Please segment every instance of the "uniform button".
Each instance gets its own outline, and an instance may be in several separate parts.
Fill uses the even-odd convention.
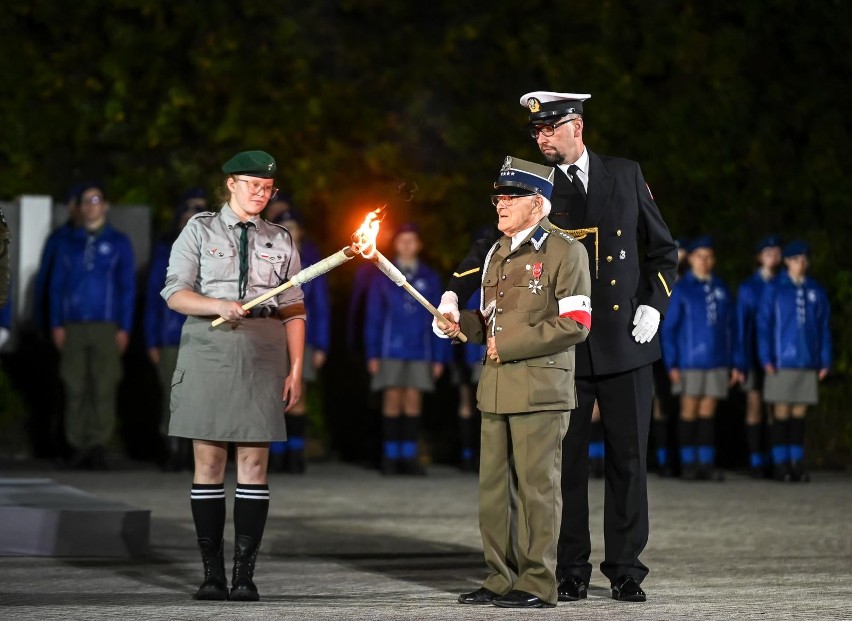
[[[620,230],[621,229],[617,230],[616,234],[618,235],[616,236],[620,236],[622,235],[622,231]]]
[[[503,293],[502,291],[497,294],[501,297],[505,296],[504,295],[504,291]]]
[[[498,314],[501,314],[503,311],[502,307],[497,309]]]
[[[556,361],[550,360],[548,361],[548,365],[554,365]]]
[[[614,286],[616,284],[616,280],[614,279],[612,279],[610,284],[612,285],[610,286]]]
[[[503,328],[499,326],[497,328],[496,326],[496,331],[498,332],[502,331]]]
[[[614,311],[618,311],[619,310],[619,306],[620,305],[616,304],[612,306]]]
[[[611,256],[607,256],[606,259],[607,262],[611,262],[613,259],[613,257]]]
[[[501,276],[501,280],[506,280],[507,276],[505,274]]]
[[[506,263],[510,262],[511,259],[510,258],[506,258],[505,261]]]

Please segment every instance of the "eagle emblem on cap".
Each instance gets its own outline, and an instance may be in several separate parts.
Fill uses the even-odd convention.
[[[500,172],[505,171],[511,169],[512,157],[510,156],[506,156],[503,165]]]
[[[536,113],[540,111],[540,101],[534,97],[529,97],[527,104],[529,109],[531,113]]]

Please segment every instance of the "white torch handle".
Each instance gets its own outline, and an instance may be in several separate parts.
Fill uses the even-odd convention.
[[[292,286],[300,286],[328,272],[353,258],[356,254],[349,246],[324,259],[301,270],[285,283],[242,305],[243,310],[247,310],[281,293]],[[223,317],[219,317],[210,324],[215,327],[226,321]]]
[[[427,310],[435,317],[442,322],[447,322],[447,319],[418,291],[410,284],[400,270],[380,252],[376,251],[372,259],[379,269],[395,284],[404,288],[410,294]],[[467,342],[466,336],[460,332],[456,338],[463,342]]]

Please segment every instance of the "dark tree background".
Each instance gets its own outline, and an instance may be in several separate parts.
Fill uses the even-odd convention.
[[[792,0],[725,2],[652,0],[491,2],[351,0],[280,1],[10,0],[0,14],[0,73],[4,77],[0,102],[0,198],[10,199],[23,192],[62,196],[74,181],[96,177],[105,180],[114,203],[152,204],[163,223],[179,191],[195,184],[213,189],[221,182],[220,163],[239,149],[269,150],[279,161],[279,184],[305,212],[311,235],[329,252],[338,249],[366,210],[387,202],[393,222],[416,219],[424,230],[430,261],[447,274],[469,247],[471,230],[493,218],[488,191],[505,154],[538,160],[538,150],[522,129],[526,116],[517,99],[528,90],[560,90],[593,93],[587,107],[586,142],[594,151],[638,160],[675,237],[712,233],[717,239],[718,270],[734,287],[753,269],[752,245],[767,232],[809,240],[813,246],[812,273],[826,285],[833,302],[837,373],[828,382],[811,432],[827,462],[852,449],[852,425],[847,416],[852,329],[844,319],[852,294],[852,179],[841,166],[850,144],[848,114],[852,107],[852,4],[838,0]],[[331,279],[341,313],[350,271]],[[403,180],[419,187],[412,201],[403,201],[395,190]]]

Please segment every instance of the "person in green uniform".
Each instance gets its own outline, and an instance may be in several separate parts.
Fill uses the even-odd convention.
[[[193,439],[195,470],[191,494],[191,507],[204,567],[204,579],[194,598],[199,599],[255,601],[260,597],[252,576],[270,505],[267,471],[270,442],[286,440],[284,412],[292,408],[301,398],[306,316],[301,288],[295,286],[246,311],[241,306],[292,278],[301,269],[299,255],[287,229],[258,217],[274,193],[275,159],[263,151],[240,152],[224,164],[224,200],[219,211],[193,215],[172,246],[165,285],[161,293],[170,308],[186,315],[171,390],[170,436]],[[236,445],[237,480],[233,507],[235,548],[231,588],[228,592],[224,564],[225,489],[224,480],[229,442]],[[211,321],[220,316],[227,322],[211,328]]]
[[[493,198],[502,235],[489,250],[482,271],[480,309],[462,311],[456,324],[451,313],[445,314],[444,334],[454,338],[461,329],[470,342],[483,342],[488,346],[477,391],[478,406],[482,413],[479,489],[479,519],[485,559],[491,573],[479,589],[459,596],[460,604],[492,604],[502,607],[554,607],[557,601],[556,556],[562,510],[561,489],[562,440],[568,428],[570,410],[575,407],[574,346],[586,339],[591,325],[590,280],[587,251],[569,235],[549,224],[548,216],[555,169],[508,156],[500,172]],[[513,532],[510,501],[510,480],[517,480],[517,532]],[[517,561],[511,549],[513,540]]]

